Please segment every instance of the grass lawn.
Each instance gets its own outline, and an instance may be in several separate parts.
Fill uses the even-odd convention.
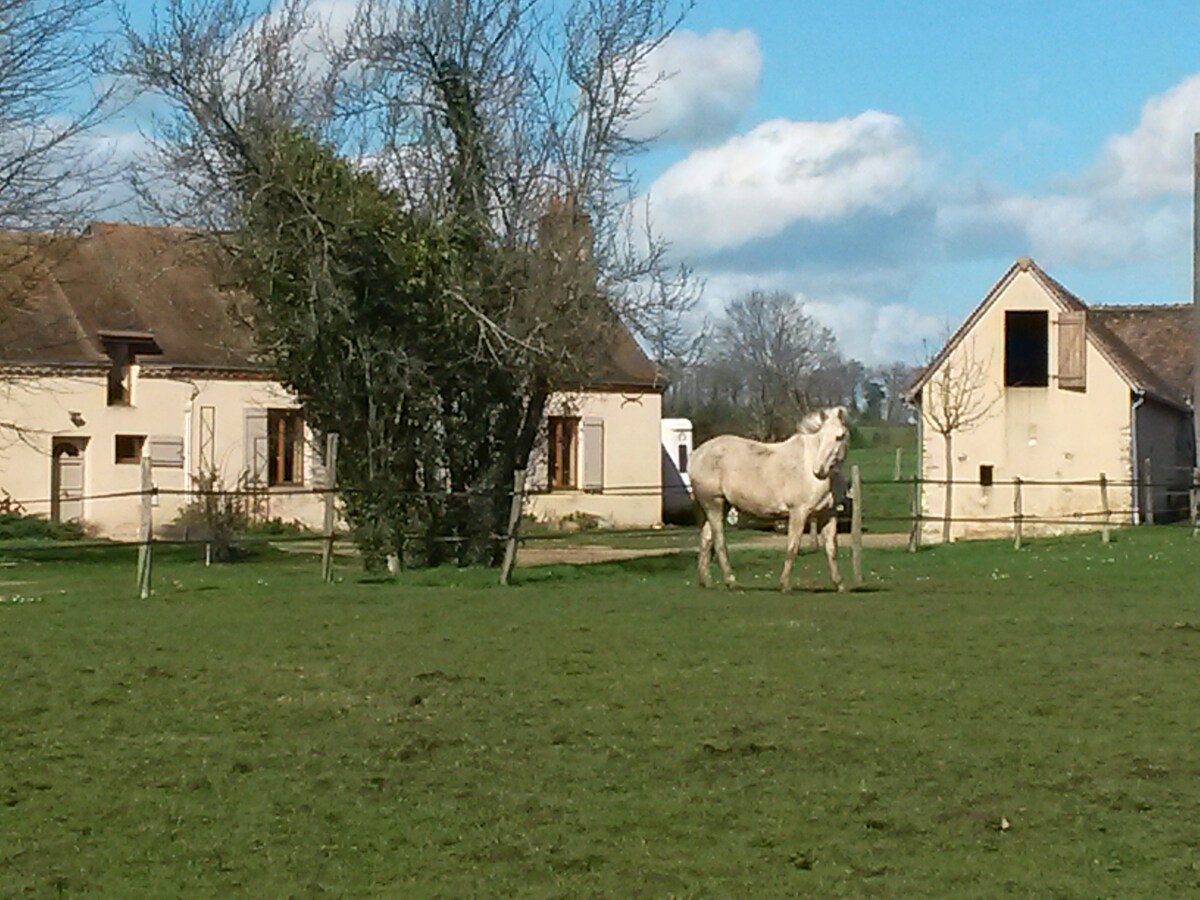
[[[828,592],[820,555],[806,551],[796,573],[806,591],[775,593],[779,556],[734,548],[742,593],[694,589],[691,554],[580,568],[522,570],[517,588],[494,587],[492,571],[405,572],[397,582],[366,579],[346,562],[337,585],[322,586],[314,558],[282,554],[209,570],[180,550],[158,554],[153,600],[133,600],[134,565],[128,550],[13,553],[0,566],[0,835],[0,894],[222,895],[663,896],[1194,896],[1200,889],[1200,548],[1180,529],[1125,531],[1107,548],[1095,537],[1038,541],[1018,553],[1004,542],[868,554],[868,585],[846,596]]]

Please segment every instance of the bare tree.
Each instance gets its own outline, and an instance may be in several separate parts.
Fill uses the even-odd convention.
[[[905,393],[917,376],[919,368],[900,362],[895,362],[888,365],[877,367],[873,372],[873,377],[881,386],[883,393],[882,419],[889,424],[902,424],[909,421],[909,414],[904,402]]]
[[[961,345],[948,355],[936,373],[926,386],[921,405],[921,415],[930,428],[943,437],[944,447],[945,481],[943,530],[943,542],[951,541],[953,477],[953,438],[955,434],[972,429],[989,417],[1000,397],[990,376],[990,360],[978,357],[973,342]]]
[[[753,291],[730,302],[714,332],[714,354],[722,369],[736,377],[742,388],[742,400],[752,412],[755,431],[764,439],[784,437],[792,433],[798,420],[829,393],[819,383],[821,372],[841,363],[834,334],[804,312],[794,295],[781,292]]]
[[[0,0],[0,229],[50,230],[77,222],[98,199],[97,182],[104,161],[83,138],[107,115],[116,87],[95,91],[92,87],[101,48],[94,44],[92,26],[104,0]]]

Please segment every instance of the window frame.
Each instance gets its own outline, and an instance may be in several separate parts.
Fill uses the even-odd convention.
[[[1005,315],[1004,340],[1004,383],[1006,388],[1015,387],[1046,388],[1050,383],[1049,352],[1050,348],[1049,325],[1049,312],[1045,310],[1006,310]]]
[[[547,490],[552,491],[571,491],[578,490],[579,474],[578,454],[580,442],[580,416],[548,416],[547,421],[547,446],[548,450],[547,471]]]
[[[304,412],[298,408],[267,408],[267,487],[291,487],[304,485]]]
[[[114,434],[114,465],[139,465],[145,451],[147,436],[134,434]],[[136,452],[131,455],[127,454],[120,454],[122,441],[131,441],[135,442],[132,446],[136,447]]]

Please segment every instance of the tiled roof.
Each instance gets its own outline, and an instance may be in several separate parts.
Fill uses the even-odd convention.
[[[209,240],[195,233],[179,229],[120,224],[93,225],[82,234],[42,239],[31,245],[10,234],[0,250],[11,262],[0,268],[0,361],[10,364],[106,363],[103,334],[127,332],[151,336],[162,352],[141,360],[147,364],[237,368],[261,366],[250,329],[235,315],[244,295],[237,289]]]
[[[1193,304],[1172,304],[1174,305],[1090,306],[1088,318],[1110,334],[1113,343],[1120,342],[1145,369],[1147,389],[1155,393],[1174,393],[1178,399],[1186,401],[1192,398],[1194,382],[1195,340],[1195,310]]]
[[[146,366],[261,372],[266,368],[242,313],[248,300],[206,235],[175,228],[126,224],[96,224],[80,235],[46,237],[0,232],[0,364],[8,367],[102,365],[109,361],[103,347],[105,334],[134,333],[152,341],[162,352],[138,359]],[[611,339],[612,351],[589,380],[591,386],[659,387],[658,372],[622,325],[617,324]]]

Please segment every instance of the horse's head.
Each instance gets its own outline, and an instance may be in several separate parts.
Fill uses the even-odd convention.
[[[849,441],[849,431],[845,408],[840,406],[825,409],[816,414],[820,418],[815,433],[817,440],[817,449],[813,466],[813,474],[819,479],[827,479],[834,471],[838,469],[845,458]]]

